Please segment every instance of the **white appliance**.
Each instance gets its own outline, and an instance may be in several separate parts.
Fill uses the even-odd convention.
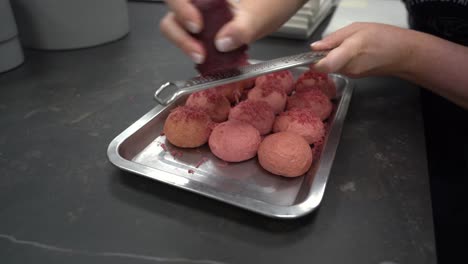
[[[305,39],[309,38],[316,29],[331,12],[337,1],[331,0],[309,0],[299,11],[284,24],[275,32],[271,34],[273,36],[289,38],[300,39]]]
[[[325,36],[333,32],[354,22],[371,22],[384,23],[404,28],[408,28],[407,13],[404,3],[400,0],[340,0],[327,27],[323,34]]]
[[[20,43],[18,37],[16,25],[15,21],[10,4],[10,0],[0,0],[0,73],[14,68],[21,64],[24,60],[24,58]]]

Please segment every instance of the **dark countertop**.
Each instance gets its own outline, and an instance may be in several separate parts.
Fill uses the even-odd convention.
[[[356,87],[343,130],[342,138],[322,204],[318,211],[297,220],[273,220],[139,176],[121,171],[108,162],[105,149],[113,138],[154,106],[152,95],[156,86],[167,80],[186,78],[195,74],[192,63],[158,34],[157,20],[166,12],[162,4],[130,3],[132,31],[126,38],[110,44],[82,50],[57,52],[28,51],[26,63],[20,67],[0,76],[0,257],[3,263],[199,263],[203,264],[234,263],[358,263],[388,264],[393,263],[435,263],[436,259],[423,128],[419,99],[419,89],[403,81],[390,78],[366,78],[355,81]],[[303,52],[310,42],[268,38],[251,45],[251,58],[266,59]]]

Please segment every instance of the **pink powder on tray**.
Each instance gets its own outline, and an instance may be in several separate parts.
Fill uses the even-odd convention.
[[[202,157],[202,159],[197,163],[195,167],[198,168],[204,163],[208,161],[208,158],[204,157]]]
[[[175,150],[171,150],[170,153],[173,157],[175,159],[179,158],[183,156],[183,153],[181,151]]]
[[[163,150],[166,151],[168,150],[166,144],[165,143],[161,143],[160,145]]]

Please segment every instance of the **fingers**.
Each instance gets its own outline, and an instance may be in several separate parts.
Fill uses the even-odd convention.
[[[234,15],[233,19],[227,23],[220,29],[215,38],[215,45],[218,50],[222,52],[232,51],[232,50],[236,49],[245,44],[247,44],[253,41],[253,33],[255,30],[253,24],[249,19],[249,15],[244,11],[239,8],[239,4],[233,1],[230,1],[231,9]]]
[[[323,39],[319,41],[317,41],[311,44],[311,48],[314,50],[326,50],[335,48],[339,46],[346,39],[358,31],[363,27],[364,23],[354,23],[350,25],[340,29],[330,34]]]
[[[352,38],[347,39],[339,46],[330,51],[327,56],[311,67],[315,70],[323,72],[332,73],[330,72],[336,73],[341,72],[345,67],[349,63],[357,56],[358,56],[362,47],[362,44],[359,38],[354,38],[350,37]]]
[[[163,34],[186,54],[196,63],[199,64],[203,63],[205,56],[205,52],[203,46],[186,31],[179,23],[176,19],[175,14],[170,11],[161,21],[160,25],[160,29]]]
[[[171,10],[175,15],[177,21],[181,25],[188,31],[194,34],[199,33],[203,27],[203,21],[202,17],[200,13],[192,3],[188,0],[165,0]]]
[[[401,35],[404,30],[386,25],[374,23],[357,23],[337,31],[311,46],[312,50],[331,49],[327,56],[310,68],[318,71],[338,73],[353,77],[359,77],[380,74],[388,74],[396,71],[399,67],[398,62],[406,59],[403,54],[408,54],[407,47],[401,44],[406,35]]]
[[[195,34],[200,32],[203,27],[203,20],[200,13],[192,3],[188,0],[165,0],[171,10],[161,21],[160,26],[161,32],[171,41],[188,55],[195,63],[199,64],[203,63],[205,56],[205,52],[203,46],[196,39],[191,36],[188,32]]]
[[[217,34],[215,38],[215,43],[216,47],[219,51],[224,52],[231,51],[238,48],[243,45],[251,42],[253,37],[252,36],[252,25],[249,29],[249,23],[242,15],[234,16],[234,19],[223,26]]]

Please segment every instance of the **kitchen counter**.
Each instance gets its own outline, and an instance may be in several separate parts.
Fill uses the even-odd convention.
[[[318,211],[296,220],[278,220],[265,217],[117,169],[107,160],[106,149],[112,139],[155,105],[152,95],[156,87],[168,80],[187,78],[195,74],[192,63],[178,50],[160,35],[157,24],[167,9],[161,3],[130,3],[131,33],[119,41],[97,47],[72,51],[26,51],[26,61],[21,67],[0,75],[0,257],[3,263],[196,263],[202,264],[265,263],[371,263],[375,264],[436,263],[436,257],[423,126],[418,89],[412,84],[393,78],[367,78],[355,80],[355,89],[330,177],[321,206]],[[266,38],[252,45],[249,52],[253,59],[270,59],[306,51],[315,34],[309,41]]]

